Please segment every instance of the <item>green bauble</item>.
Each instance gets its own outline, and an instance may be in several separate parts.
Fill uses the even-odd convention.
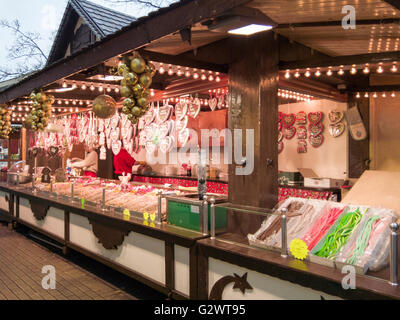
[[[95,115],[101,119],[107,119],[112,117],[117,112],[117,108],[115,100],[110,96],[106,95],[102,95],[98,97],[93,101],[93,111]]]
[[[124,86],[120,89],[122,90],[120,91],[122,96],[127,98],[131,96],[132,94],[132,92],[130,88],[126,86]]]
[[[135,107],[132,109],[132,113],[135,117],[139,117],[141,114],[141,109],[139,107]]]
[[[144,72],[146,67],[146,63],[143,58],[139,57],[136,57],[132,59],[130,63],[131,70],[137,74],[140,74]]]
[[[141,85],[145,88],[149,88],[152,83],[152,78],[151,74],[147,73],[145,73],[140,76],[140,80],[139,80]]]
[[[119,65],[118,68],[118,73],[120,76],[124,76],[125,73],[130,71],[129,70],[129,69],[127,65],[123,63]]]
[[[148,105],[148,100],[145,98],[141,98],[137,100],[137,105],[142,108],[146,108]]]
[[[125,115],[128,115],[130,113],[130,109],[126,107],[124,107],[123,106],[122,111]]]
[[[131,108],[134,104],[134,100],[131,98],[126,98],[123,102],[123,106],[129,108]]]
[[[147,89],[145,90],[144,90],[141,97],[148,99],[149,99],[151,95],[149,90]]]
[[[141,96],[143,91],[143,87],[139,84],[136,84],[133,88],[133,92],[136,97],[140,97]]]
[[[128,73],[128,75],[127,73],[125,77],[124,81],[125,80],[127,85],[130,86],[134,86],[138,81],[138,76],[134,73]]]

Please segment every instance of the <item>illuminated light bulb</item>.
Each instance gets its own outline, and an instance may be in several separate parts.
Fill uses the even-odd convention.
[[[306,76],[307,78],[310,77],[311,74],[309,70],[307,70],[305,74],[305,78]]]
[[[70,108],[69,112],[70,110],[71,114],[73,112],[73,108]]]
[[[177,73],[178,76],[182,76],[183,74],[183,72],[180,68],[179,66]]]
[[[64,81],[62,85],[63,88],[67,88],[67,83]]]
[[[64,104],[69,105],[69,101],[68,100],[64,102],[66,103]]]
[[[215,82],[219,82],[217,83],[221,82],[221,80],[220,76],[217,76],[215,80],[217,81]]]
[[[395,98],[394,97],[396,96],[394,91],[393,93],[392,91],[391,97]]]
[[[281,95],[281,92],[278,92],[278,97],[282,96]]]
[[[108,94],[109,93],[113,90],[109,87],[107,89]]]
[[[201,76],[201,80],[205,81],[206,79],[207,81],[207,76],[203,73]]]
[[[329,68],[329,70],[327,72],[327,76],[332,76],[333,73],[331,68]]]
[[[320,77],[321,75],[321,73],[319,69],[318,69],[315,74],[316,77]]]
[[[90,101],[88,99],[86,103],[88,106],[90,103]]]
[[[364,96],[366,98],[370,97],[369,96],[368,92],[366,92]]]
[[[92,84],[90,87],[91,92],[92,91],[96,90],[95,89],[95,88]]]
[[[24,118],[23,116],[22,121],[25,121],[25,117]]]
[[[380,65],[379,66],[377,70],[377,73],[383,73],[384,71],[383,67]]]
[[[208,79],[210,81],[214,81],[214,77],[211,73]]]
[[[356,98],[360,98],[360,93],[359,92],[356,94]]]
[[[364,75],[365,74],[369,74],[370,72],[370,70],[367,64],[363,70]]]
[[[191,72],[188,70],[185,72],[185,76],[188,78],[191,76]]]
[[[174,71],[171,66],[168,71],[168,75],[170,76],[174,75]]]
[[[78,88],[77,87],[76,83],[73,83],[72,88],[74,89]]]
[[[77,108],[76,107],[75,112],[79,112],[79,108]]]
[[[290,73],[288,69],[285,74],[285,78],[288,79],[290,78]]]
[[[78,104],[77,103],[74,99],[73,104],[74,105]]]
[[[103,86],[100,86],[98,89],[99,92],[103,92],[104,90]]]
[[[153,91],[151,91],[151,96],[154,97],[155,96],[155,92]]]
[[[59,99],[57,103],[60,105],[62,104],[62,101],[60,100]]]
[[[165,72],[165,67],[164,69],[163,64],[161,64],[159,69],[159,73],[162,74],[166,73]]]
[[[297,78],[301,77],[300,76],[300,73],[297,71],[294,76]]]
[[[66,112],[67,112],[67,109],[65,107],[63,111]]]
[[[22,111],[22,107],[20,107],[19,106],[18,111]]]
[[[389,70],[394,73],[398,71],[398,68],[396,64],[393,64],[392,68]]]
[[[86,90],[87,88],[87,87],[84,83],[81,87],[82,90]]]
[[[115,93],[119,93],[120,92],[119,88],[115,88],[114,92],[115,90]]]
[[[373,98],[377,98],[377,93],[376,92],[373,94]]]
[[[28,112],[29,110],[28,106],[27,108],[26,106],[25,111]]]
[[[83,101],[80,101],[79,104],[80,105],[82,106],[83,105]]]
[[[56,110],[59,112],[63,111],[59,108],[59,109]]]
[[[193,78],[197,80],[198,78],[199,80],[199,74],[197,72],[193,74]]]
[[[386,98],[386,93],[384,93],[386,92],[382,93],[382,97],[385,98]]]
[[[357,70],[355,66],[353,66],[350,71],[351,74],[354,75],[357,73]]]
[[[341,67],[340,70],[338,72],[339,75],[343,75],[344,73],[344,71]]]

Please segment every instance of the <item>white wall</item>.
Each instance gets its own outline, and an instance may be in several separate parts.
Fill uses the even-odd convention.
[[[348,131],[346,122],[346,129],[342,136],[334,139],[329,133],[329,124],[328,115],[330,111],[335,110],[343,111],[347,110],[347,103],[341,103],[329,100],[318,100],[314,101],[280,105],[278,110],[284,113],[296,113],[303,111],[307,113],[321,111],[324,113],[323,123],[325,128],[323,133],[324,137],[324,143],[318,148],[312,147],[308,140],[307,153],[303,154],[297,153],[298,142],[297,135],[290,140],[283,139],[284,145],[284,149],[279,156],[279,170],[293,172],[298,170],[298,168],[311,168],[321,177],[325,177],[341,179],[346,179],[348,176]],[[308,128],[309,122],[307,122],[307,130]]]

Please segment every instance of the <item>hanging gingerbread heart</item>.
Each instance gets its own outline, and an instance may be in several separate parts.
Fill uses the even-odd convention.
[[[310,124],[309,126],[309,130],[311,135],[316,136],[322,134],[324,129],[324,125],[322,123],[319,123],[315,124]]]
[[[310,122],[310,124],[317,124],[321,122],[323,118],[323,113],[321,112],[312,112],[308,114],[308,118]]]
[[[104,161],[105,160],[107,159],[107,150],[103,145],[100,149],[100,155],[99,159]]]
[[[188,110],[188,104],[185,102],[178,102],[175,106],[175,111],[176,119],[179,121],[183,119],[187,114]]]
[[[169,105],[164,105],[163,107],[159,107],[158,109],[157,116],[158,120],[160,123],[164,123],[164,122],[168,121],[172,114],[173,107]]]
[[[296,114],[296,124],[299,125],[303,125],[307,123],[307,116],[305,112],[303,111],[301,111]]]
[[[299,139],[298,144],[297,152],[301,154],[303,153],[307,153],[307,144],[306,140],[300,140]]]
[[[191,117],[195,119],[199,114],[201,110],[201,104],[200,99],[196,98],[190,103],[189,104],[188,108],[188,112]]]
[[[319,147],[323,144],[324,140],[324,138],[322,134],[314,136],[315,135],[310,135],[309,139],[310,143],[314,148],[318,148]]]
[[[345,129],[345,124],[343,123],[336,123],[338,124],[333,124],[329,125],[329,131],[331,135],[335,138],[339,137],[340,136],[344,133]]]
[[[116,129],[118,127],[120,119],[118,113],[116,114],[111,118],[111,122],[110,125],[112,129]]]
[[[304,126],[299,126],[297,129],[297,138],[300,139],[307,139],[307,128]]]
[[[105,128],[105,124],[103,119],[100,119],[99,122],[98,127],[98,131],[100,132],[104,132]]]
[[[166,123],[161,124],[158,129],[158,135],[159,139],[163,139],[169,135],[170,131],[170,123],[168,122],[164,122]]]
[[[296,129],[295,127],[291,127],[289,128],[285,128],[283,129],[283,133],[284,137],[288,140],[292,139],[295,135],[296,133]]]
[[[181,120],[177,120],[176,123],[175,128],[176,126],[176,130],[178,133],[187,128],[188,122],[188,117],[186,116],[187,117],[183,117],[185,118]]]
[[[217,98],[213,98],[209,100],[208,103],[211,110],[214,111],[216,110],[218,102]]]
[[[284,143],[283,142],[279,142],[278,145],[278,154],[282,153],[282,152],[284,148]]]
[[[122,144],[121,141],[117,140],[119,141],[113,141],[112,144],[112,151],[114,155],[118,155],[120,152],[122,148]]]
[[[189,141],[190,135],[189,129],[184,129],[178,133],[178,141],[181,146],[181,147],[185,147],[188,141]]]
[[[291,127],[295,122],[296,118],[295,114],[283,114],[282,118],[283,126],[289,128],[287,127]]]
[[[103,132],[101,132],[99,136],[99,142],[100,146],[105,146],[106,142],[105,133]]]
[[[153,108],[151,108],[144,116],[144,121],[146,125],[149,125],[154,122],[155,118],[155,112]]]
[[[344,113],[340,111],[336,110],[334,110],[329,113],[328,117],[331,124],[336,124],[342,121],[344,117]]]
[[[279,132],[278,135],[278,142],[281,142],[282,141],[284,136],[283,136],[282,132]]]
[[[218,97],[218,101],[217,105],[218,109],[222,109],[224,105],[225,98],[224,95],[222,95]]]
[[[161,152],[166,153],[170,152],[171,148],[172,150],[173,139],[170,137],[166,137],[162,139],[159,146]]]
[[[146,148],[146,152],[149,154],[153,154],[155,151],[157,147],[152,141],[147,141],[145,146]]]
[[[114,142],[120,139],[120,130],[121,129],[117,128],[115,129],[114,129],[111,133],[110,137],[113,142]]]

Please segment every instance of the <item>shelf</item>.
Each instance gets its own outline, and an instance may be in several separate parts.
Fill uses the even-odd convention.
[[[235,205],[231,203],[224,203],[220,204],[217,204],[216,207],[223,208],[229,210],[256,215],[268,217],[272,215],[277,215],[274,210],[270,209],[264,208],[255,207],[251,206]]]

